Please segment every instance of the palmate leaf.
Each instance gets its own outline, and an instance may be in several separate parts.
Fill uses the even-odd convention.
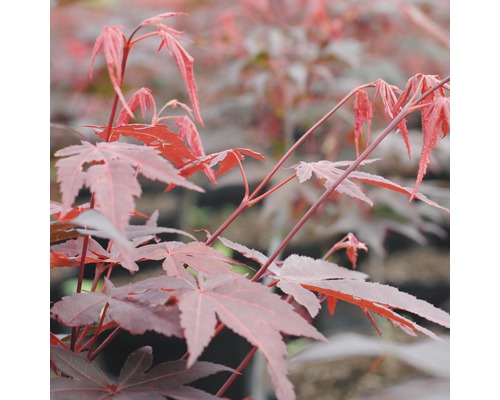
[[[345,162],[333,162],[322,160],[322,161],[306,163],[302,161],[291,168],[295,168],[300,184],[310,179],[313,173],[320,179],[324,179],[324,185],[327,190],[340,178],[344,171],[337,167],[344,166]],[[344,179],[337,187],[336,190],[340,193],[346,194],[352,197],[362,200],[372,206],[373,202],[367,197],[361,189],[350,180],[352,177],[352,172],[349,178]]]
[[[117,126],[111,128],[111,136],[117,139],[121,136],[132,137],[142,142],[148,146],[157,150],[167,159],[177,166],[184,164],[189,161],[195,161],[196,157],[179,135],[169,130],[167,126],[163,124],[152,125],[138,124],[129,124]],[[106,134],[107,126],[90,126],[96,135],[104,139]]]
[[[411,199],[417,195],[419,186],[425,176],[430,160],[431,149],[436,148],[438,142],[450,132],[450,98],[439,96],[435,96],[437,97],[422,110],[422,119],[423,141],[416,182],[412,194]]]
[[[215,183],[215,177],[218,177],[228,172],[239,164],[237,162],[244,160],[246,154],[247,155],[265,162],[265,158],[261,154],[248,149],[240,148],[236,148],[214,153],[204,156],[199,156],[196,160],[188,162],[178,168],[182,176],[187,177],[198,171],[202,171],[208,169],[210,170],[218,166],[218,170],[213,179],[211,178],[212,182]],[[210,175],[207,175],[210,179]]]
[[[170,53],[176,62],[180,71],[189,94],[190,100],[193,107],[194,113],[198,122],[203,126],[203,120],[201,114],[193,68],[194,60],[191,56],[180,44],[178,40],[185,40],[182,36],[182,32],[178,31],[173,28],[162,23],[163,20],[174,16],[185,15],[184,13],[174,13],[170,12],[161,14],[143,21],[140,26],[154,26],[157,30],[155,33],[156,36],[160,37],[161,41],[158,51],[164,48]],[[151,35],[146,35],[132,42],[135,43]]]
[[[366,274],[356,271],[349,270],[324,260],[316,260],[305,256],[291,255],[286,259],[281,268],[274,268],[270,269],[273,274],[271,279],[278,279],[277,286],[286,293],[293,296],[295,300],[306,308],[311,316],[315,317],[318,313],[321,307],[320,302],[314,293],[304,288],[302,285],[307,283],[311,284],[331,279],[355,279],[364,280],[368,278]]]
[[[359,306],[364,312],[368,310],[385,317],[395,325],[409,334],[414,334],[415,330],[437,339],[435,334],[428,330],[394,312],[393,310],[400,310],[414,314],[445,327],[449,327],[450,317],[448,313],[430,304],[411,295],[402,292],[391,286],[365,281],[366,275],[356,271],[352,271],[322,260],[315,260],[308,257],[293,255],[284,260],[282,267],[278,271],[274,271],[276,279],[280,279],[277,285],[286,293],[292,289],[290,293],[298,303],[303,304],[310,311],[317,313],[317,303],[311,302],[310,295],[306,296],[302,290],[298,289],[298,285],[310,291],[323,294],[334,300],[332,307],[337,300],[342,300]]]
[[[439,140],[447,136],[450,131],[450,98],[446,96],[446,90],[450,90],[449,84],[444,84],[436,90],[429,94],[420,102],[422,127],[423,133],[423,140],[416,181],[410,201],[416,196],[418,188],[422,181],[426,173],[430,160],[431,150],[435,148]],[[436,85],[440,84],[440,77],[437,75],[426,75],[419,73],[409,79],[403,92],[398,100],[396,107],[400,107],[410,96],[425,93]]]
[[[350,173],[336,188],[338,192],[343,193],[363,201],[371,206],[374,204],[354,182],[354,180],[381,187],[409,196],[411,201],[412,197],[419,199],[427,204],[445,211],[449,212],[449,209],[443,207],[429,199],[424,195],[419,192],[413,193],[412,189],[401,186],[389,180],[377,175],[355,170]],[[320,179],[324,179],[324,186],[328,189],[338,180],[345,171],[340,168],[348,166],[352,163],[347,161],[331,162],[326,160],[322,160],[317,162],[311,162],[307,163],[302,161],[298,164],[292,166],[296,171],[300,183],[304,182],[310,179],[313,173]],[[375,160],[365,160],[361,165],[377,161]]]
[[[383,104],[383,110],[387,117],[393,119],[402,109],[402,100],[406,98],[407,91],[401,91],[398,87],[389,84],[381,79],[375,80],[375,91],[373,96],[373,100],[379,94]],[[398,129],[401,133],[407,149],[408,154],[410,157],[410,150],[409,135],[405,118],[398,123]]]
[[[133,334],[142,334],[147,331],[154,331],[168,337],[172,336],[183,337],[179,322],[178,307],[165,305],[172,294],[162,289],[167,286],[170,290],[186,286],[183,280],[176,280],[170,277],[161,276],[148,279],[131,284],[116,288],[109,280],[105,278],[106,289],[105,293],[98,292],[86,293],[77,293],[67,296],[55,303],[51,309],[51,315],[66,326],[74,326],[91,325],[98,319],[103,308],[108,305],[105,323],[115,321],[119,326]]]
[[[102,32],[97,38],[93,49],[90,70],[90,79],[92,79],[92,74],[95,60],[98,53],[102,50],[106,61],[109,76],[114,90],[126,111],[133,117],[133,113],[129,107],[124,97],[121,89],[122,81],[122,59],[123,49],[125,45],[125,38],[119,26],[105,26]]]
[[[83,140],[81,145],[73,145],[60,150],[55,153],[55,157],[65,157],[57,161],[57,179],[60,184],[62,195],[62,212],[64,213],[68,211],[81,188],[85,186],[90,188],[94,194],[98,208],[122,234],[130,218],[129,214],[134,208],[134,198],[142,193],[135,173],[139,172],[147,178],[160,181],[168,184],[173,183],[193,190],[204,191],[200,187],[184,179],[177,170],[153,148],[117,142],[92,144]],[[89,163],[93,164],[85,169]]]
[[[355,114],[354,135],[356,154],[357,158],[359,155],[359,146],[360,136],[362,139],[363,135],[362,128],[364,123],[366,122],[367,128],[367,134],[366,143],[370,143],[370,138],[371,124],[373,117],[373,106],[371,102],[368,97],[368,95],[365,91],[361,90],[356,93],[356,97],[353,105]]]
[[[151,368],[153,364],[152,348],[148,346],[142,347],[130,354],[122,368],[115,382],[111,381],[94,362],[88,361],[84,354],[78,354],[59,346],[51,346],[51,358],[58,370],[67,376],[51,377],[51,399],[56,400],[104,399],[127,400],[162,400],[167,397],[178,400],[192,399],[209,400],[215,400],[217,397],[198,389],[186,385],[202,378],[221,372],[233,370],[224,366],[207,362],[197,362],[188,369],[186,361],[169,361],[161,363]]]
[[[171,276],[181,277],[189,281],[194,283],[195,279],[186,269],[186,264],[196,271],[203,273],[204,277],[219,273],[230,273],[233,267],[231,263],[239,264],[239,262],[228,257],[213,248],[206,245],[202,242],[192,242],[185,244],[181,242],[172,241],[146,245],[138,249],[136,253],[138,257],[151,260],[164,260],[162,264],[164,270]]]
[[[295,396],[291,382],[287,379],[287,368],[285,360],[286,350],[281,334],[310,337],[315,339],[324,340],[323,335],[310,325],[298,314],[294,310],[292,306],[270,291],[264,285],[252,282],[245,278],[232,275],[222,274],[209,277],[205,280],[199,279],[199,286],[192,286],[192,290],[184,290],[178,297],[178,302],[181,313],[181,323],[187,343],[189,352],[188,365],[192,365],[202,352],[209,342],[215,331],[217,318],[230,329],[247,340],[252,344],[258,347],[268,362],[268,372],[279,400],[294,400]]]
[[[131,95],[129,100],[127,104],[129,108],[133,113],[139,106],[141,113],[142,117],[145,118],[146,112],[151,110],[156,111],[156,105],[150,89],[143,87]],[[124,107],[118,115],[116,122],[117,126],[125,125],[129,123],[131,116]],[[110,136],[108,141],[114,141],[119,139],[115,132],[111,132]]]

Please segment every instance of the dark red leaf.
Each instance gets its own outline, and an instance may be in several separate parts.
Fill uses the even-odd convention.
[[[172,294],[164,288],[171,290],[186,286],[185,281],[163,276],[148,279],[120,287],[116,289],[109,280],[105,279],[106,292],[78,293],[67,296],[53,305],[50,313],[66,326],[80,326],[94,323],[99,317],[102,310],[107,303],[108,306],[106,322],[114,321],[124,329],[134,334],[142,334],[147,331],[151,330],[164,335],[182,337],[182,333],[180,329],[178,311],[177,307],[168,307],[164,305]]]
[[[233,370],[224,366],[207,362],[197,362],[188,369],[186,361],[169,361],[161,363],[152,368],[153,359],[151,347],[147,346],[138,349],[129,356],[121,370],[115,384],[108,379],[96,363],[90,361],[82,354],[77,354],[60,347],[51,346],[51,357],[59,370],[65,373],[68,377],[51,378],[51,399],[58,400],[102,399],[137,400],[161,400],[167,397],[180,400],[190,399],[213,400],[218,398],[203,391],[185,385],[220,372]]]

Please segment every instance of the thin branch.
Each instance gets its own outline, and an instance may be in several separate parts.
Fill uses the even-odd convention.
[[[255,353],[258,349],[258,346],[254,346],[249,352],[233,373],[231,375],[225,383],[217,393],[216,396],[220,398],[234,381],[241,373],[243,370],[251,360]]]
[[[306,222],[316,211],[323,202],[329,197],[342,181],[346,179],[348,175],[358,167],[363,160],[367,158],[386,136],[393,131],[402,120],[408,115],[409,111],[414,105],[449,81],[449,77],[443,80],[427,91],[406,105],[384,130],[375,141],[370,144],[365,150],[345,171],[330,188],[326,190],[323,194],[310,208],[287,235],[266,262],[253,277],[251,281],[258,281],[267,270],[269,266],[284,249],[300,229]]]

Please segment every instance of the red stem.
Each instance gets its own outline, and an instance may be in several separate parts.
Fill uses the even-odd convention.
[[[419,103],[425,97],[436,90],[451,79],[448,77],[435,86],[406,105],[384,130],[375,141],[370,144],[365,150],[345,171],[330,188],[326,190],[323,194],[310,208],[302,217],[292,230],[290,231],[280,245],[275,250],[268,260],[253,277],[251,281],[256,281],[261,278],[269,266],[284,249],[295,235],[305,223],[316,211],[321,204],[327,199],[343,180],[345,180],[350,173],[357,168],[362,161],[370,155],[373,150],[377,147],[384,138],[396,128],[400,121],[404,119],[411,110],[414,105]]]
[[[296,142],[295,142],[287,152],[278,162],[271,171],[266,177],[253,192],[250,196],[250,201],[261,191],[274,175],[283,164],[300,145],[312,134],[331,116],[346,102],[358,91],[365,88],[374,86],[373,82],[368,84],[362,85],[354,89],[350,92],[334,107],[328,112],[319,120]]]
[[[216,396],[220,398],[234,381],[241,373],[242,371],[250,361],[258,349],[258,346],[254,346],[239,365],[235,371],[231,375],[225,383],[217,393]]]
[[[287,245],[291,239],[324,201],[328,198],[333,191],[380,143],[399,123],[408,114],[413,111],[414,105],[419,103],[425,97],[449,81],[451,77],[447,77],[435,86],[416,98],[412,98],[410,103],[407,104],[385,129],[379,137],[370,145],[365,150],[346,170],[338,179],[316,202],[301,219],[269,258],[267,262],[262,266],[251,281],[257,281],[265,272],[269,266]],[[293,178],[295,175],[285,181],[277,187],[257,198],[253,198],[262,189],[275,173],[279,169],[275,167],[270,173],[246,201],[244,200],[225,222],[210,238],[205,244],[210,245],[220,233],[233,221],[239,216],[248,205],[255,204],[250,200],[254,200],[260,199],[283,185]],[[240,364],[234,373],[230,377],[217,393],[216,396],[220,397],[234,381],[251,359],[257,350],[258,346],[254,346]],[[288,157],[297,148],[297,144],[302,142],[321,124],[318,122],[307,132],[303,136],[286,154],[278,163],[280,167]],[[338,109],[340,104],[342,104],[358,90],[364,87],[368,87],[372,84],[368,84],[358,88],[349,93],[339,104],[322,118],[321,123]],[[223,329],[225,325],[221,323],[217,328],[213,338]],[[289,302],[294,298],[288,294],[287,301]],[[184,357],[187,358],[188,352]]]
[[[119,327],[117,327],[103,342],[98,348],[94,351],[89,359],[90,361],[94,360],[103,349],[120,333],[122,329]]]
[[[140,25],[135,29],[129,37],[124,46],[122,59],[121,70],[122,71],[120,79],[120,87],[123,82],[125,71],[126,66],[129,53],[134,43],[132,43],[132,38],[138,31],[142,26]],[[108,143],[111,135],[111,130],[116,114],[118,104],[119,100],[118,94],[115,94],[111,111],[110,116],[106,130],[107,132],[105,141]]]
[[[271,193],[271,191],[262,196],[257,199],[255,198],[259,193],[271,179],[283,164],[300,145],[312,134],[348,100],[358,91],[364,88],[371,87],[375,84],[369,83],[358,87],[349,93],[334,107],[319,120],[296,142],[292,146],[273,168],[270,172],[258,186],[247,198],[244,198],[240,204],[226,220],[205,243],[207,246],[211,245],[222,232],[247,208],[260,200],[267,195]]]

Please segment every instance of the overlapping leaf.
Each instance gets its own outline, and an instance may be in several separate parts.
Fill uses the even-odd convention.
[[[366,143],[370,143],[370,138],[371,124],[373,117],[373,106],[371,102],[368,97],[368,95],[365,91],[361,90],[356,93],[356,97],[353,105],[355,114],[354,135],[356,154],[356,156],[359,156],[359,146],[360,138],[363,138],[363,134],[362,129],[365,122],[367,127]]]
[[[169,361],[161,363],[151,368],[153,364],[152,348],[148,346],[142,347],[130,354],[122,368],[115,382],[108,378],[95,362],[91,362],[82,354],[78,354],[59,346],[51,346],[51,359],[57,367],[66,376],[51,377],[51,399],[56,400],[104,399],[137,400],[163,400],[167,397],[178,400],[194,399],[207,400],[216,400],[216,397],[204,391],[186,385],[205,377],[224,371],[231,371],[231,369],[221,365],[207,362],[197,362],[188,369],[185,361]]]
[[[335,300],[342,300],[357,305],[365,312],[371,311],[385,317],[398,327],[411,335],[416,331],[423,333],[436,339],[434,333],[403,317],[392,310],[400,310],[414,314],[445,327],[449,327],[450,317],[448,313],[424,301],[390,286],[365,281],[366,275],[356,271],[352,271],[321,260],[315,260],[308,257],[293,255],[287,258],[279,270],[273,271],[279,281],[277,285],[284,291],[294,296],[296,301],[305,306],[313,316],[318,311],[318,302],[314,301],[311,296],[306,294],[299,286],[310,291],[323,294]]]
[[[430,160],[431,151],[436,147],[438,142],[448,134],[450,130],[450,98],[446,96],[446,90],[450,90],[449,85],[444,84],[421,100],[420,105],[422,109],[421,116],[423,135],[423,140],[416,182],[411,196],[410,201],[417,195],[417,191],[426,173]],[[432,88],[440,83],[440,77],[437,75],[426,75],[419,73],[409,79],[406,86],[395,107],[400,107],[410,96],[425,93]]]
[[[121,88],[123,76],[122,65],[122,57],[125,44],[125,38],[119,26],[106,26],[96,40],[92,54],[90,69],[90,77],[92,80],[92,74],[95,60],[98,53],[102,50],[104,54],[110,79],[114,90],[126,110],[130,116],[134,116],[128,105],[123,95]]]
[[[406,99],[406,91],[401,91],[398,87],[389,84],[381,79],[375,80],[375,93],[374,91],[373,100],[378,94],[382,100],[384,113],[391,119],[395,118],[402,109],[402,100]],[[410,148],[409,135],[405,118],[398,123],[398,129],[401,133],[407,149],[408,154],[410,157]]]
[[[230,273],[233,267],[230,263],[237,263],[237,261],[225,256],[225,255],[201,242],[190,242],[186,244],[179,242],[171,241],[173,242],[164,242],[142,246],[136,253],[139,257],[152,260],[164,260],[162,264],[163,268],[168,275],[181,277],[191,282],[195,282],[194,278],[186,269],[186,264],[196,271],[203,273],[204,276],[209,276],[218,273]]]
[[[194,113],[198,122],[203,126],[203,119],[202,119],[193,69],[194,61],[190,54],[185,50],[179,42],[179,40],[185,40],[182,36],[182,32],[178,31],[171,27],[161,23],[161,20],[175,16],[182,15],[182,13],[164,13],[152,18],[150,18],[142,22],[141,26],[148,26],[152,25],[157,28],[156,35],[162,39],[158,50],[165,48],[173,57],[176,62],[188,91],[191,103],[193,107]],[[142,40],[140,38],[135,41]]]
[[[122,125],[111,128],[111,137],[118,138],[121,136],[132,137],[142,142],[148,146],[157,150],[167,159],[177,166],[184,164],[189,161],[194,161],[196,158],[191,150],[187,146],[185,142],[180,138],[178,134],[171,132],[167,126],[163,124],[154,125],[134,124]],[[90,126],[94,131],[96,135],[104,139],[106,134],[107,126]]]
[[[271,268],[270,270],[273,274],[272,278],[279,279],[277,286],[286,293],[293,296],[295,300],[306,308],[311,316],[315,318],[321,307],[320,302],[314,293],[304,288],[303,284],[308,284],[312,285],[332,279],[352,279],[365,280],[368,276],[361,272],[349,270],[324,260],[316,260],[306,256],[290,255],[284,262],[281,268]]]
[[[132,94],[127,104],[129,108],[133,113],[139,106],[141,113],[142,117],[145,118],[146,112],[151,110],[156,111],[156,105],[150,89],[143,87]],[[129,123],[131,116],[124,107],[119,114],[116,121],[117,126],[125,125]],[[110,136],[109,141],[119,140],[118,139],[117,135],[112,132]]]
[[[412,196],[434,207],[442,209],[449,212],[449,209],[443,207],[429,199],[424,195],[418,192],[414,194],[411,188],[403,187],[380,176],[360,171],[353,171],[335,188],[339,192],[345,194],[363,201],[372,206],[373,202],[367,197],[360,187],[359,187],[352,181],[355,180],[377,186],[383,187],[388,189],[411,197]],[[317,162],[311,162],[307,163],[302,161],[292,167],[296,170],[297,176],[301,183],[310,179],[313,173],[320,179],[324,179],[324,186],[328,189],[336,183],[345,171],[340,168],[348,166],[350,162],[343,161],[337,162],[331,162],[326,160],[322,160]],[[365,160],[362,165],[376,160]]]
[[[202,189],[179,175],[176,169],[153,148],[117,142],[92,144],[83,140],[81,145],[70,146],[55,153],[56,157],[65,157],[57,161],[57,178],[61,188],[63,213],[68,211],[81,188],[85,186],[90,188],[95,196],[97,207],[111,222],[122,233],[129,222],[129,212],[134,209],[134,197],[141,195],[141,189],[136,177],[137,172],[152,180],[158,180],[168,184],[172,183],[194,190],[202,191]]]
[[[295,396],[291,382],[287,379],[287,366],[284,358],[287,352],[281,333],[289,335],[302,336],[323,340],[324,338],[315,328],[307,323],[300,315],[296,313],[291,305],[284,301],[277,295],[272,293],[264,286],[239,276],[223,274],[210,276],[205,280],[199,280],[199,286],[183,292],[179,297],[179,303],[181,323],[188,346],[189,354],[188,365],[192,364],[200,355],[214,334],[217,318],[230,329],[258,347],[267,360],[269,374],[279,400],[293,400]]]
[[[106,322],[114,321],[124,329],[134,334],[142,334],[147,331],[151,330],[166,336],[183,337],[179,322],[178,307],[165,305],[172,294],[162,288],[172,289],[186,287],[185,281],[165,276],[159,276],[116,288],[109,280],[105,278],[106,292],[76,293],[65,297],[53,305],[51,309],[51,315],[67,326],[80,326],[95,323],[104,307],[108,305]]]

